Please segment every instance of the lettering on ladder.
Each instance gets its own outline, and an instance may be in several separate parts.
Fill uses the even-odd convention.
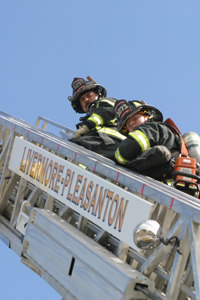
[[[118,194],[102,186],[90,179],[85,174],[77,173],[63,164],[60,164],[56,159],[50,159],[44,155],[25,146],[22,155],[20,165],[20,171],[27,175],[63,198],[66,202],[70,201],[74,206],[78,206],[89,214],[90,214],[102,221],[105,222],[114,229],[120,232],[122,229],[125,216],[129,200],[125,199]]]
[[[115,183],[87,170],[83,165],[78,165],[44,149],[26,140],[16,137],[13,146],[8,168],[37,187],[72,209],[101,228],[132,247],[136,248],[133,238],[133,232],[138,223],[149,218],[150,212],[153,204],[132,193],[122,188]]]

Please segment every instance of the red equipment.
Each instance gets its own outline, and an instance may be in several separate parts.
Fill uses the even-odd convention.
[[[193,196],[199,196],[199,188],[198,184],[200,183],[200,177],[196,175],[197,173],[197,168],[196,159],[188,156],[188,151],[185,144],[184,140],[180,131],[171,119],[167,119],[164,123],[176,134],[178,133],[181,139],[181,153],[180,155],[177,159],[175,164],[174,171],[172,174],[173,182],[174,187],[187,193]]]

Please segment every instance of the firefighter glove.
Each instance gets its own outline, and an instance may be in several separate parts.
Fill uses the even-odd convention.
[[[80,128],[76,131],[74,133],[72,137],[72,138],[76,138],[89,132],[91,130],[87,127],[89,126],[84,125],[80,127],[78,127]]]

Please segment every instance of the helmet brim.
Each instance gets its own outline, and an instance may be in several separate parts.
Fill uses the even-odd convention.
[[[107,93],[106,89],[102,86],[98,84],[93,81],[90,81],[86,86],[82,88],[73,95],[72,94],[71,100],[71,104],[74,110],[79,113],[85,113],[82,108],[81,104],[80,103],[80,97],[87,92],[90,91],[94,90],[94,91],[99,89],[99,90],[101,93],[102,97],[106,97]]]
[[[125,125],[128,119],[133,116],[143,111],[144,111],[153,116],[153,120],[157,122],[163,122],[163,116],[161,112],[156,108],[152,106],[148,105],[145,104],[138,107],[133,111],[130,112],[122,121],[118,123],[118,130],[121,130]]]

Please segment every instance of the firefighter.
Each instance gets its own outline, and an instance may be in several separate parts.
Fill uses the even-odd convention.
[[[152,106],[136,101],[129,101],[121,100],[115,102],[115,110],[118,121],[118,130],[127,135],[127,139],[121,142],[115,153],[115,160],[117,164],[125,166],[138,172],[152,177],[159,180],[163,180],[163,178],[171,177],[172,170],[173,172],[175,160],[179,154],[181,145],[180,136],[176,135],[163,123],[162,124],[163,118],[162,113],[157,109]]]
[[[82,78],[74,78],[72,84],[73,94],[72,92],[72,97],[69,97],[72,107],[76,112],[81,114],[86,113],[86,116],[80,119],[82,122],[76,125],[77,129],[73,135],[70,141],[82,146],[88,149],[104,156],[111,159],[114,159],[114,153],[121,141],[127,137],[117,131],[117,122],[114,109],[114,106],[116,99],[107,97],[107,93],[105,88],[93,80],[88,76],[88,82]]]

